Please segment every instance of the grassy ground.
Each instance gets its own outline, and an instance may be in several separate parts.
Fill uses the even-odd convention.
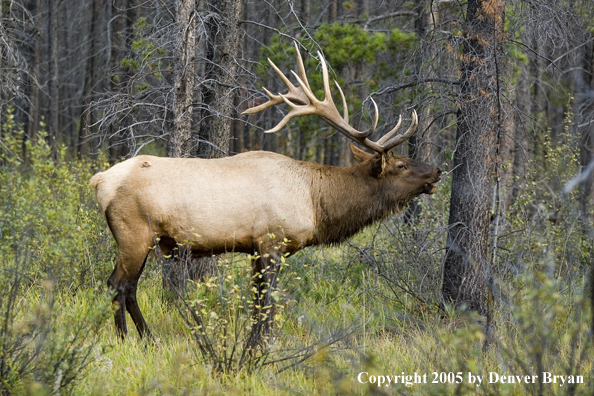
[[[451,320],[428,320],[400,329],[387,330],[369,322],[365,331],[359,332],[348,341],[322,351],[299,366],[279,374],[274,373],[284,365],[273,365],[250,373],[228,374],[213,373],[208,366],[200,363],[196,348],[177,312],[160,299],[160,285],[153,280],[146,280],[140,293],[141,305],[158,339],[155,345],[145,345],[132,330],[127,340],[121,343],[115,341],[113,325],[106,324],[100,336],[98,346],[94,349],[92,369],[79,382],[73,393],[82,395],[225,394],[281,395],[304,394],[366,394],[376,392],[390,394],[439,394],[474,393],[474,387],[469,384],[468,372],[487,377],[489,372],[505,375],[523,375],[537,373],[538,351],[530,348],[535,346],[514,328],[501,329],[499,345],[485,353],[481,352],[484,337],[479,324],[471,318]],[[592,360],[586,356],[575,365],[570,361],[589,347],[587,335],[576,341],[572,323],[556,337],[550,335],[536,339],[540,343],[553,342],[543,351],[546,370],[558,375],[567,373],[569,367],[584,375],[585,384],[575,388],[576,394],[591,394]],[[368,372],[361,379],[368,380],[370,375],[424,375],[427,382],[410,386],[394,385],[378,387],[368,384],[361,384],[357,379],[360,372]],[[522,385],[483,384],[478,390],[482,394],[539,394],[539,384]],[[434,377],[433,373],[462,372],[463,384],[447,384],[431,383],[444,378]],[[568,385],[544,384],[544,394],[572,394]],[[275,348],[295,347],[294,342],[281,338]],[[328,322],[325,310],[319,310],[319,314],[312,321]]]
[[[553,282],[546,279],[534,280],[525,296],[517,296],[523,303],[497,309],[497,343],[484,352],[484,324],[480,318],[458,314],[442,318],[430,312],[422,316],[398,309],[388,299],[380,300],[372,297],[380,286],[371,274],[363,274],[361,284],[349,278],[330,287],[326,281],[310,285],[306,294],[295,296],[283,313],[283,325],[271,349],[270,361],[287,355],[287,350],[301,349],[326,337],[338,334],[354,321],[358,326],[356,331],[317,353],[301,364],[277,374],[289,361],[239,373],[217,374],[200,359],[196,345],[175,306],[163,300],[157,268],[152,268],[142,283],[139,293],[141,306],[158,341],[154,344],[142,343],[133,329],[125,342],[116,342],[111,318],[103,327],[94,354],[92,368],[79,382],[74,393],[83,395],[238,394],[254,395],[335,394],[511,394],[592,394],[591,336],[587,332],[587,305],[578,295],[560,294]],[[505,376],[541,375],[542,370],[557,375],[583,375],[584,385],[555,384],[488,383],[490,373]],[[419,375],[414,385],[393,384],[377,386],[379,376],[408,376],[413,383],[415,373]],[[347,254],[339,248],[333,252],[317,251],[303,254],[326,258]],[[478,375],[484,376],[480,387],[470,382]],[[359,383],[359,373],[363,382],[376,377],[375,384]],[[330,278],[331,269],[326,269],[326,279]]]
[[[107,290],[103,287],[56,290],[53,312],[54,334],[78,337],[87,345],[93,344],[86,367],[77,377],[71,392],[77,395],[126,395],[239,394],[243,395],[380,394],[537,394],[592,394],[592,365],[589,305],[582,297],[582,290],[587,290],[584,277],[570,289],[561,281],[542,272],[517,275],[521,280],[508,289],[507,301],[496,308],[496,343],[484,352],[484,318],[454,312],[442,318],[434,305],[422,303],[404,292],[394,292],[378,273],[378,267],[365,267],[353,257],[365,247],[342,247],[309,250],[290,260],[282,282],[286,287],[275,339],[271,343],[268,361],[285,358],[296,351],[317,352],[301,363],[277,373],[297,360],[289,360],[239,372],[217,373],[202,358],[177,305],[163,298],[159,269],[154,262],[148,268],[139,287],[140,305],[156,338],[155,344],[141,342],[129,319],[130,332],[124,343],[116,340]],[[541,375],[544,370],[557,375],[582,375],[584,384],[574,387],[567,384],[487,384],[490,372],[508,376]],[[20,302],[24,312],[39,312],[47,298],[43,282],[31,283]],[[415,372],[421,382],[409,386],[398,384],[377,386],[380,376],[408,376],[414,382]],[[86,321],[99,324],[95,332],[74,334]],[[484,377],[480,388],[470,383],[476,374]],[[412,272],[407,279],[415,290],[423,290],[412,279]],[[25,393],[47,394],[47,388],[35,393],[30,385]],[[214,305],[212,309],[223,317],[223,307]],[[375,239],[370,230],[360,240]],[[312,345],[329,345],[328,339],[334,343],[326,347],[307,348]],[[375,383],[359,383],[359,373],[363,382],[375,379]],[[235,260],[238,266],[246,265],[245,261]]]

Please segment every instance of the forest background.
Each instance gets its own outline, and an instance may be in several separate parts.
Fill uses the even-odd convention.
[[[399,0],[245,1],[221,0],[0,0],[0,269],[0,389],[3,394],[385,394],[527,394],[592,394],[593,287],[592,204],[594,134],[594,6],[590,0]],[[318,51],[322,52],[346,95],[353,125],[362,130],[373,116],[372,97],[379,106],[380,134],[415,109],[421,121],[416,135],[397,152],[439,166],[446,174],[434,196],[416,199],[403,213],[373,226],[341,246],[308,249],[287,260],[274,339],[247,363],[236,350],[248,348],[246,325],[249,321],[249,264],[245,257],[228,254],[217,261],[187,264],[210,268],[199,282],[189,281],[180,300],[164,291],[164,257],[150,261],[140,286],[140,304],[158,340],[147,347],[132,331],[124,343],[118,342],[110,319],[113,311],[105,284],[118,253],[88,185],[91,174],[138,154],[214,158],[254,150],[276,151],[296,159],[338,166],[352,165],[347,139],[315,118],[291,121],[279,134],[264,134],[285,115],[280,108],[247,117],[241,111],[267,100],[260,87],[284,93],[283,84],[269,67],[268,57],[285,72],[296,68],[294,42],[300,47],[314,92],[322,98]],[[356,380],[362,371],[371,375],[438,374],[436,383],[382,387]],[[447,375],[460,373],[540,376],[537,384],[484,384],[480,387]],[[544,372],[584,379],[584,384],[543,383]]]

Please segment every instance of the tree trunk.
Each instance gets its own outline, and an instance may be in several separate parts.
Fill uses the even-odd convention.
[[[589,32],[584,34],[583,43],[579,55],[579,64],[575,71],[574,94],[574,114],[577,121],[577,132],[580,139],[580,164],[583,171],[594,159],[594,105],[592,101],[594,94],[594,35]],[[582,231],[586,240],[592,235],[592,204],[594,189],[594,176],[592,172],[580,186],[580,191]],[[590,298],[592,319],[590,331],[594,331],[594,287],[590,286]],[[594,260],[591,259],[590,272],[590,285],[594,285]]]
[[[594,45],[592,41],[594,36],[591,32],[584,35],[584,43],[587,43],[582,46],[579,55],[579,64],[575,71],[574,106],[574,112],[577,122],[577,131],[581,140],[580,149],[580,164],[583,170],[587,167],[590,162],[594,160],[594,124],[593,120],[594,112],[594,105],[591,100],[594,96],[593,78],[594,72],[593,61],[594,63]],[[580,191],[582,218],[585,220],[590,218],[590,209],[592,206],[592,199],[594,180],[594,175],[591,174],[585,182],[580,187]]]
[[[196,72],[195,62],[196,54],[196,13],[194,0],[178,0],[176,4],[176,43],[174,59],[174,94],[172,106],[173,123],[169,131],[168,152],[169,157],[191,157],[194,145],[192,137],[194,91]],[[189,268],[192,264],[191,254],[187,247],[180,246],[175,257],[171,259],[165,259],[162,265],[162,277],[164,290],[181,294],[185,292]]]
[[[109,5],[111,12],[110,19],[112,22],[108,29],[110,29],[110,46],[109,68],[111,72],[109,83],[110,92],[115,93],[119,92],[122,82],[124,76],[120,69],[120,63],[125,53],[125,47],[124,38],[126,13],[121,10],[125,10],[124,0],[115,0]],[[110,124],[109,131],[109,160],[112,164],[116,162],[120,156],[122,141],[122,133],[117,131],[120,130],[121,123]]]
[[[124,30],[125,34],[123,56],[128,53],[132,52],[132,50],[134,39],[134,24],[138,20],[141,9],[135,6],[135,0],[125,0],[126,4],[125,9],[125,26]],[[130,134],[130,131],[126,128],[130,123],[130,118],[134,118],[135,109],[131,109],[131,114],[119,121],[121,124],[120,129],[122,133],[121,139],[123,143],[119,146],[117,156],[127,158],[133,155],[134,140]],[[132,70],[129,69],[122,72],[123,78],[120,84],[124,84],[134,79]]]
[[[26,130],[28,138],[33,142],[37,142],[37,134],[40,122],[40,90],[37,81],[40,81],[40,69],[39,65],[41,61],[41,40],[37,39],[31,45],[30,64],[32,68],[32,75],[25,75],[26,87],[31,90],[28,92],[29,102],[28,110],[29,116],[26,122]],[[38,36],[41,29],[40,10],[44,6],[37,0],[33,0],[28,5],[28,12],[34,16],[34,26],[32,30],[35,37]]]
[[[427,105],[419,109],[419,124],[416,133],[408,139],[409,156],[416,160],[427,163],[434,163],[435,153],[435,142],[438,130],[431,117],[432,107]],[[414,22],[415,31],[420,39],[420,53],[423,55],[416,60],[417,77],[423,77],[422,72],[425,56],[430,50],[430,45],[427,45],[427,34],[433,32],[439,23],[437,5],[427,0],[416,0],[415,5],[415,10],[416,18]],[[428,196],[420,196],[411,201],[406,208],[404,214],[404,219],[405,223],[411,226],[411,229],[415,229],[414,225],[418,222],[422,213],[422,201],[428,202],[431,198]],[[432,83],[428,83],[427,88],[429,92],[436,92],[436,86]],[[436,77],[433,72],[430,72],[427,77]],[[413,234],[415,237],[419,235],[415,232]]]
[[[452,190],[442,292],[444,302],[459,307],[465,306],[482,314],[488,313],[485,306],[486,285],[490,277],[490,267],[488,255],[489,227],[489,205],[492,188],[491,173],[498,154],[496,148],[501,112],[499,101],[499,86],[498,51],[503,35],[504,0],[469,0],[467,4],[467,14],[465,22],[465,38],[460,65],[460,88],[457,118],[457,141],[454,162]]]
[[[176,22],[177,32],[174,65],[174,95],[172,107],[173,124],[169,132],[168,157],[191,157],[193,147],[192,136],[192,124],[195,72],[196,30],[195,0],[178,0],[176,4]]]
[[[49,143],[55,153],[57,140],[59,136],[59,110],[60,106],[59,87],[59,75],[58,66],[59,62],[58,43],[58,0],[50,0],[48,8],[50,14],[48,28],[50,40],[50,88],[49,92],[50,96],[49,126]]]
[[[331,0],[330,3],[329,8],[329,12],[328,14],[329,18],[328,23],[333,23],[338,18],[339,10],[339,1],[337,0]]]
[[[299,7],[299,17],[301,21],[301,22],[304,26],[308,26],[310,18],[310,12],[311,8],[310,4],[310,0],[300,0]]]
[[[427,0],[416,0],[415,10],[417,17],[415,20],[415,31],[420,38],[421,52],[422,56],[417,61],[417,69],[419,78],[423,77],[434,78],[438,77],[431,68],[428,76],[422,76],[421,71],[426,60],[424,55],[428,53],[431,49],[427,39],[427,34],[431,34],[438,28],[440,23],[438,9],[438,4]],[[430,106],[426,106],[421,109],[419,117],[419,125],[416,133],[409,140],[410,153],[411,157],[422,162],[431,163],[434,161],[435,154],[435,141],[438,130],[436,123],[431,118],[431,110]],[[426,85],[431,93],[437,91],[437,85],[431,82]]]
[[[173,106],[174,126],[170,136],[170,156],[186,157],[195,154],[204,158],[217,158],[229,155],[232,123],[236,112],[234,105],[235,90],[234,89],[237,67],[236,60],[240,38],[238,26],[241,10],[241,3],[233,0],[213,0],[209,2],[210,12],[206,26],[207,32],[204,78],[205,82],[203,90],[202,105],[203,109],[198,136],[199,140],[196,150],[192,142],[193,93],[195,73],[196,41],[195,34],[196,24],[193,12],[194,1],[180,0],[178,13],[180,45],[178,66],[175,81],[176,98]],[[164,275],[181,293],[185,288],[186,279],[200,278],[213,269],[217,259],[209,258],[190,260],[181,258],[167,272],[164,268]]]
[[[96,134],[92,132],[94,121],[94,115],[92,110],[89,106],[93,100],[94,95],[93,90],[98,74],[96,66],[97,60],[97,36],[99,16],[99,4],[98,0],[93,0],[92,5],[92,10],[89,33],[90,48],[88,54],[87,62],[85,72],[83,92],[83,111],[79,127],[79,159],[88,155],[90,150],[90,139]]]
[[[4,49],[4,43],[0,43],[0,138],[2,134],[1,128],[4,121],[3,118],[4,96],[4,91],[2,88],[4,85],[3,76],[7,75],[4,69],[3,60],[5,56],[4,51],[8,52],[8,48]],[[2,4],[1,0],[0,1],[0,37],[6,37],[6,34],[4,26],[4,16]]]
[[[514,99],[516,108],[514,116],[515,120],[514,127],[515,127],[514,138],[513,161],[513,183],[507,201],[507,207],[511,207],[519,195],[525,183],[525,177],[527,168],[526,165],[529,159],[529,148],[528,129],[526,125],[527,120],[523,118],[525,114],[530,114],[530,78],[528,68],[525,64],[519,64],[520,69],[516,94]]]
[[[236,57],[238,52],[240,39],[238,23],[241,15],[241,2],[234,0],[209,0],[209,7],[211,12],[207,24],[207,34],[205,76],[206,83],[204,88],[202,116],[199,135],[200,140],[199,144],[198,155],[204,158],[217,158],[229,155],[232,123],[236,112],[234,105],[237,65]]]

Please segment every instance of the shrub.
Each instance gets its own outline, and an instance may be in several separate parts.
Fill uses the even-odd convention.
[[[112,252],[101,221],[92,199],[88,181],[92,172],[89,161],[69,162],[64,146],[53,150],[47,143],[46,133],[40,133],[36,142],[26,139],[21,127],[15,124],[9,108],[2,130],[2,143],[0,150],[0,393],[4,395],[23,394],[67,394],[73,391],[75,382],[85,374],[91,362],[91,353],[97,342],[99,330],[111,312],[110,295],[103,288],[97,293],[96,279],[106,279]]]
[[[0,253],[5,259],[16,260],[19,251],[27,251],[30,256],[32,277],[36,279],[51,274],[61,286],[77,289],[82,286],[94,286],[96,281],[107,279],[114,253],[113,244],[96,205],[88,182],[95,167],[90,161],[69,161],[65,146],[53,150],[47,142],[47,135],[41,131],[36,142],[26,139],[22,128],[14,124],[12,114],[8,112],[7,121],[2,127],[2,145],[0,149],[0,225]]]
[[[0,394],[5,395],[32,394],[37,395],[60,394],[68,394],[72,392],[76,381],[84,376],[93,360],[91,353],[98,342],[99,331],[103,327],[106,318],[112,312],[109,294],[104,289],[96,290],[92,288],[77,293],[73,304],[73,298],[68,292],[56,290],[56,285],[51,278],[34,282],[29,275],[30,263],[28,252],[21,250],[18,261],[12,262],[4,258],[0,260],[0,357]],[[70,304],[61,304],[65,296]]]

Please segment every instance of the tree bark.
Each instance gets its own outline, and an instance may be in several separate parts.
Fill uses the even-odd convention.
[[[49,143],[55,152],[57,146],[56,141],[59,135],[59,110],[60,106],[59,87],[59,72],[58,66],[59,62],[58,43],[58,0],[50,0],[48,7],[50,15],[48,28],[50,40],[50,100],[49,123]]]
[[[442,292],[444,302],[458,308],[464,306],[485,315],[486,286],[490,276],[490,267],[488,255],[489,227],[489,205],[492,188],[492,170],[498,154],[496,148],[501,112],[499,101],[499,87],[498,50],[503,37],[504,0],[469,0],[467,4],[467,14],[465,22],[465,37],[460,65],[460,88],[457,118],[457,141],[455,155],[447,241]]]
[[[229,152],[233,119],[236,112],[233,102],[237,92],[233,87],[237,85],[235,81],[237,70],[237,63],[236,59],[239,48],[239,42],[240,38],[238,25],[241,13],[241,2],[234,0],[209,0],[209,7],[211,12],[207,24],[207,33],[205,75],[205,85],[203,99],[203,108],[199,137],[198,156],[205,158],[217,158],[227,156]]]
[[[514,116],[515,120],[514,127],[513,169],[512,168],[513,180],[512,186],[507,201],[507,207],[513,205],[520,193],[525,183],[525,177],[527,169],[526,165],[528,161],[529,149],[528,129],[526,126],[527,121],[524,115],[530,113],[530,78],[528,68],[525,64],[519,64],[520,69],[516,94],[514,99],[516,108]]]
[[[436,124],[432,121],[431,116],[432,110],[430,104],[419,108],[419,124],[416,133],[408,139],[409,155],[412,159],[427,163],[433,163],[435,156],[435,142],[438,130]],[[416,60],[417,77],[423,78],[422,72],[426,54],[430,52],[430,46],[427,42],[427,34],[435,29],[439,23],[437,4],[427,0],[416,0],[415,5],[415,11],[416,17],[414,23],[415,31],[419,38],[421,56]],[[431,197],[425,196],[420,196],[411,201],[406,208],[404,214],[405,223],[410,225],[414,230],[414,226],[420,218],[422,213],[422,201],[428,202]],[[427,88],[429,92],[435,92],[436,86],[432,83],[428,83]],[[431,70],[427,77],[437,77]],[[416,232],[412,235],[417,236]]]
[[[125,10],[124,0],[115,0],[109,5],[111,12],[110,18],[112,21],[108,29],[110,29],[110,48],[109,67],[112,73],[109,82],[109,86],[110,92],[115,93],[119,92],[122,83],[123,75],[119,66],[125,52],[124,50],[125,46],[124,39],[126,13],[121,10]],[[120,155],[122,142],[122,136],[120,130],[120,123],[115,123],[109,126],[109,160],[112,164],[117,161]]]
[[[196,31],[195,0],[179,0],[176,4],[176,29],[176,42],[174,66],[174,95],[172,107],[173,124],[169,133],[168,153],[169,157],[188,157],[192,155],[193,144],[192,139],[192,124],[195,72]]]
[[[9,50],[4,48],[4,43],[0,43],[0,128],[1,129],[3,121],[3,116],[4,96],[4,91],[1,87],[4,85],[3,76],[6,74],[4,70],[3,60],[5,55],[4,54],[5,50],[7,52]],[[2,4],[1,0],[0,1],[0,37],[6,37],[6,34],[4,26],[4,16]],[[0,137],[2,136],[2,132],[0,129]]]
[[[173,122],[169,131],[168,152],[169,157],[192,157],[194,145],[192,134],[194,92],[196,73],[196,19],[195,0],[177,0],[176,5],[176,42],[174,58],[174,95],[171,107]],[[162,277],[164,289],[182,295],[186,288],[186,282],[189,277],[188,272],[192,265],[191,253],[187,246],[180,246],[174,258],[164,260],[162,266]]]
[[[135,0],[126,0],[125,15],[125,26],[124,30],[125,34],[124,47],[124,56],[132,51],[134,32],[134,25],[139,17],[140,12],[139,8],[135,6]],[[122,143],[118,149],[118,157],[130,157],[133,153],[133,140],[131,135],[130,137],[130,131],[124,128],[130,124],[129,116],[119,121],[124,125],[119,127],[122,132]],[[124,81],[129,81],[133,79],[133,75],[132,71],[128,69],[122,73],[123,77],[122,84],[124,84]],[[134,114],[135,110],[133,108],[130,113]]]
[[[90,47],[88,54],[84,80],[83,93],[83,111],[79,128],[79,150],[78,154],[80,158],[87,156],[90,150],[90,139],[97,134],[93,131],[95,128],[93,125],[95,120],[93,110],[89,107],[94,98],[94,88],[98,78],[97,55],[98,26],[100,18],[100,5],[98,0],[92,0],[92,7],[89,34]]]
[[[198,156],[204,158],[219,158],[229,155],[232,127],[237,111],[234,104],[237,94],[234,86],[238,85],[235,80],[237,72],[237,58],[240,40],[239,23],[242,9],[241,2],[234,0],[209,0],[208,4],[211,12],[207,25],[206,57],[205,76],[206,83],[203,98],[203,109],[199,135]],[[193,260],[188,273],[189,279],[198,279],[214,272],[217,261],[217,257],[207,257]]]
[[[40,81],[40,69],[39,64],[41,60],[41,44],[40,40],[34,40],[29,49],[30,53],[30,59],[31,75],[26,75],[25,78],[27,82],[25,86],[28,91],[29,103],[27,111],[29,116],[26,120],[26,130],[28,138],[33,142],[37,142],[37,134],[40,122],[40,90],[37,81]],[[41,29],[40,10],[43,6],[43,1],[35,0],[28,3],[28,12],[34,16],[33,36],[38,36]]]
[[[594,69],[593,65],[594,59],[594,46],[593,42],[594,38],[592,33],[586,33],[583,40],[585,44],[581,48],[579,55],[579,64],[575,71],[574,94],[574,115],[576,116],[577,130],[581,142],[580,147],[580,165],[584,170],[590,162],[594,160],[594,124],[593,120],[594,110],[594,105],[591,100],[594,96]],[[590,218],[590,209],[592,206],[592,195],[594,191],[594,175],[591,174],[585,182],[580,187],[581,209],[583,220]]]
[[[329,17],[329,23],[333,23],[338,17],[339,9],[339,1],[337,0],[331,0],[330,4]]]
[[[311,9],[310,0],[300,0],[299,7],[299,17],[301,21],[301,22],[304,26],[308,26],[310,18],[310,11]]]

